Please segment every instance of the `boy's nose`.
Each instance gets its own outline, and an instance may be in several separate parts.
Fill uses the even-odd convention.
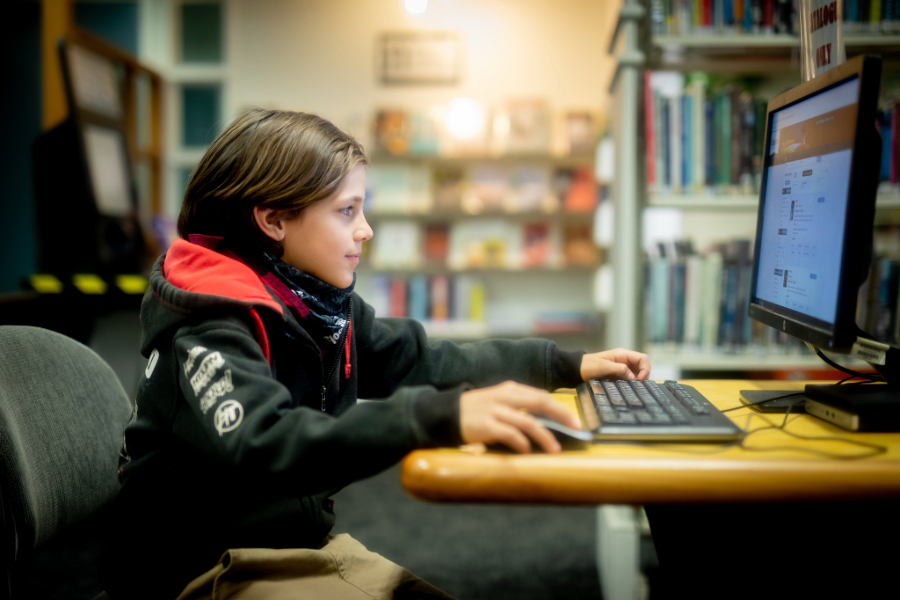
[[[356,239],[363,242],[368,241],[373,238],[374,232],[363,215],[362,218],[362,222],[361,226],[357,229],[356,234]]]

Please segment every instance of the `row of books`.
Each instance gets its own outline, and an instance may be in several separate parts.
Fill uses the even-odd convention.
[[[735,239],[715,246],[704,253],[695,253],[689,241],[660,245],[659,256],[650,259],[646,266],[646,340],[653,344],[675,344],[701,348],[738,352],[753,347],[774,346],[786,342],[777,331],[752,320],[747,316],[752,268],[751,240]]]
[[[751,347],[765,347],[785,343],[786,338],[777,331],[749,318],[747,314],[749,301],[752,266],[751,241],[738,239],[717,246],[702,254],[694,252],[689,242],[660,245],[659,255],[649,260],[646,269],[646,305],[647,340],[651,343],[683,344],[689,347],[718,348],[734,351]],[[861,329],[884,343],[900,344],[900,224],[875,230],[874,257],[866,280],[860,288],[857,305],[856,320]]]
[[[370,167],[366,195],[366,210],[382,213],[427,213],[435,210],[471,214],[490,212],[591,212],[596,206],[603,189],[595,183],[592,169],[587,166],[572,168],[552,168],[548,166],[507,166],[495,164],[474,165],[470,168],[413,164],[377,164]]]
[[[368,301],[375,310],[376,315],[390,317],[411,317],[421,321],[444,321],[448,320],[469,321],[482,321],[484,317],[485,294],[484,284],[480,279],[465,275],[451,276],[440,274],[431,276],[418,275],[407,278],[396,276],[375,276],[372,280],[372,286]]]
[[[752,271],[752,245],[750,240],[736,239],[716,245],[702,253],[696,253],[688,241],[660,245],[660,255],[651,259],[646,266],[646,337],[648,342],[657,347],[716,353],[766,355],[801,354],[806,352],[800,340],[752,319],[747,315]]]
[[[515,269],[573,266],[594,266],[600,261],[600,251],[594,242],[592,222],[564,224],[541,222],[512,223],[504,219],[481,219],[441,223],[424,224],[406,220],[394,220],[378,222],[373,240],[364,246],[364,259],[378,270],[411,270],[425,267],[448,268],[454,270],[488,268]]]
[[[579,311],[554,311],[537,313],[529,323],[487,323],[485,316],[486,295],[484,282],[479,278],[467,275],[416,275],[408,278],[397,276],[374,276],[367,299],[379,317],[408,317],[433,325],[447,324],[482,325],[481,327],[465,327],[454,330],[465,332],[463,337],[483,337],[493,330],[499,335],[547,335],[591,333],[597,329],[596,315]],[[438,338],[454,329],[436,328],[435,333]]]
[[[796,18],[796,0],[650,0],[650,20],[652,33],[675,35],[714,33],[728,34],[735,33],[772,34],[777,33],[795,33],[799,24]]]
[[[651,31],[655,34],[681,35],[694,34],[796,34],[800,31],[799,0],[650,0]],[[840,4],[843,10],[842,25],[845,34],[891,34],[900,32],[900,4],[895,0],[847,0]]]
[[[682,73],[663,71],[644,71],[644,108],[646,167],[647,180],[652,191],[674,193],[728,192],[753,193],[760,186],[765,131],[766,101],[752,96],[734,83],[712,87],[706,74],[694,73],[685,77]]]
[[[402,108],[381,108],[374,113],[374,152],[402,156],[467,156],[552,154],[559,155],[593,153],[602,127],[600,114],[593,110],[576,110],[554,111],[546,101],[541,99],[515,99],[491,108],[471,99],[459,98],[447,105],[435,105],[424,109]]]

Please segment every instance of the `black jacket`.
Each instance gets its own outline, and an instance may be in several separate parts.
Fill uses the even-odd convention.
[[[119,474],[122,487],[115,501],[103,563],[106,590],[115,598],[173,598],[195,577],[212,567],[226,549],[241,547],[316,547],[335,525],[330,496],[346,484],[381,472],[415,448],[459,445],[459,395],[466,387],[483,387],[511,379],[548,390],[578,384],[581,353],[561,352],[549,340],[493,341],[459,345],[447,342],[429,344],[421,325],[414,320],[376,318],[373,309],[353,293],[348,318],[337,356],[325,365],[319,348],[276,291],[233,255],[180,240],[155,264],[141,310],[142,354],[150,359],[138,390],[135,412],[125,432]],[[357,404],[357,397],[382,400]]]

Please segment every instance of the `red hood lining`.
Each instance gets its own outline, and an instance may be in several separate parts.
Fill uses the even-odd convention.
[[[271,297],[257,274],[248,266],[213,250],[181,239],[174,241],[166,255],[162,269],[166,280],[174,286],[184,291],[227,298],[254,304],[263,304],[283,314],[283,307]]]

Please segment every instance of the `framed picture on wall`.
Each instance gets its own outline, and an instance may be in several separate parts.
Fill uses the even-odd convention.
[[[433,32],[391,32],[382,34],[377,38],[376,49],[377,73],[381,83],[387,85],[433,84],[458,84],[462,77],[462,38],[458,33],[447,31],[435,31]]]

